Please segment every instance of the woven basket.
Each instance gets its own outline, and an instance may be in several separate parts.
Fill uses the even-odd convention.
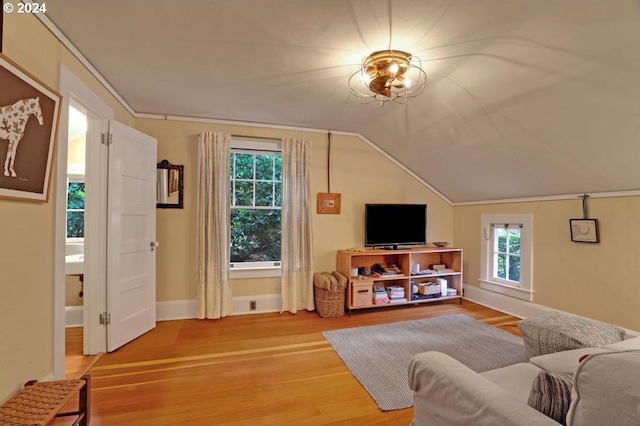
[[[344,315],[345,290],[331,291],[314,287],[315,306],[316,310],[321,317],[326,318],[342,316]]]

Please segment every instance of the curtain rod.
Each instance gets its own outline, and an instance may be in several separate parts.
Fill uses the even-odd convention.
[[[282,142],[282,138],[272,137],[265,137],[255,136],[236,134],[231,134],[232,137],[239,138],[254,139],[267,140],[271,140],[275,141]]]

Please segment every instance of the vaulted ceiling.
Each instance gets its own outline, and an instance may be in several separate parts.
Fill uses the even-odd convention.
[[[640,190],[640,2],[636,0],[503,0],[364,1],[360,0],[148,0],[59,0],[48,2],[46,15],[102,75],[135,112],[256,122],[360,133],[454,202],[635,190]],[[429,80],[423,93],[405,104],[363,105],[350,94],[347,81],[366,55],[390,47],[420,56]]]

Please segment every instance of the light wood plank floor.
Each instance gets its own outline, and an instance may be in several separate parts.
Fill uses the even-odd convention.
[[[81,377],[95,364],[102,354],[100,354],[93,356],[83,356],[83,327],[71,327],[65,329],[65,337],[66,341],[65,350],[65,379],[76,379]]]
[[[296,315],[275,313],[229,317],[218,320],[184,320],[159,322],[154,330],[112,353],[104,354],[89,371],[92,378],[91,425],[185,425],[409,425],[413,416],[413,408],[382,413],[368,394],[352,375],[322,335],[321,331],[441,316],[461,313],[520,336],[516,326],[517,318],[468,302],[449,301],[422,305],[357,311],[350,317],[321,318],[314,312],[300,312]]]

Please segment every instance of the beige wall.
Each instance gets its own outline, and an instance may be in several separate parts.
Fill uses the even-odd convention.
[[[640,197],[622,197],[618,198],[592,198],[588,200],[589,216],[599,220],[600,244],[576,243],[570,241],[569,219],[582,217],[582,199],[570,200],[472,206],[456,206],[454,210],[455,244],[464,249],[464,283],[477,287],[480,274],[480,216],[484,214],[501,213],[533,213],[533,273],[534,303],[616,324],[634,330],[640,330],[640,247],[638,240],[640,233]]]
[[[424,203],[428,204],[428,240],[453,240],[452,207],[420,183],[357,137],[333,135],[332,140],[331,191],[341,193],[341,215],[313,215],[314,267],[315,271],[334,270],[336,250],[364,245],[364,203],[394,203],[399,202]],[[157,213],[157,238],[161,243],[157,259],[157,297],[159,301],[190,299],[196,299],[195,280],[195,232],[197,153],[197,135],[203,130],[264,137],[300,137],[312,141],[312,191],[314,198],[318,192],[327,192],[327,134],[203,123],[144,119],[137,119],[136,128],[158,139],[158,160],[167,159],[171,164],[185,164],[185,206],[184,210],[172,209],[159,209]],[[263,295],[280,293],[279,278],[256,280],[232,280],[233,296]]]
[[[69,141],[68,142],[67,162],[70,163],[80,164],[84,165],[86,157],[86,134]]]
[[[0,250],[0,287],[2,291],[0,302],[0,400],[4,400],[20,388],[23,383],[31,379],[42,379],[53,372],[52,339],[53,262],[54,192],[51,187],[48,203],[36,203],[0,200],[0,223],[7,225],[2,228]],[[3,53],[50,87],[58,89],[58,68],[60,61],[114,109],[116,119],[132,126],[133,118],[33,15],[15,14],[4,14],[4,34]],[[6,150],[6,142],[0,139],[0,149]],[[55,183],[55,173],[51,179]]]

